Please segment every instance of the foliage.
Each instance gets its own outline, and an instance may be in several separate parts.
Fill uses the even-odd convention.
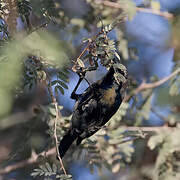
[[[180,161],[179,157],[180,149],[180,144],[178,138],[180,134],[180,132],[179,127],[178,129],[172,132],[167,131],[163,131],[158,134],[151,137],[148,143],[148,144],[151,149],[153,149],[158,146],[162,148],[159,149],[159,154],[156,163],[155,170],[154,179],[160,179],[158,180],[165,179],[179,179],[180,175],[179,173],[180,167]]]
[[[41,176],[50,177],[47,179],[51,180],[51,177],[55,176],[56,179],[71,180],[72,178],[72,176],[70,175],[64,175],[60,174],[60,175],[57,174],[58,172],[57,166],[54,163],[51,168],[51,166],[48,162],[44,163],[46,164],[40,165],[38,169],[34,169],[34,172],[31,173],[31,176],[35,177],[37,176]]]
[[[104,1],[94,0],[78,1],[78,7],[69,10],[71,4],[67,1],[61,1],[43,0],[39,1],[31,0],[5,0],[0,2],[0,108],[0,133],[1,139],[10,155],[5,154],[2,158],[3,162],[0,171],[6,166],[20,162],[31,157],[31,152],[35,151],[38,157],[35,166],[33,161],[26,161],[31,165],[28,170],[24,167],[20,169],[15,169],[17,175],[16,179],[29,179],[31,171],[31,177],[38,179],[72,179],[72,175],[63,173],[60,162],[56,160],[56,154],[52,157],[40,152],[49,152],[56,144],[54,138],[55,134],[59,141],[70,126],[71,112],[60,105],[56,107],[57,100],[61,98],[71,88],[72,70],[79,73],[88,69],[95,72],[99,66],[108,67],[115,62],[125,63],[128,67],[133,63],[138,63],[138,49],[129,45],[131,41],[126,32],[125,20],[131,21],[137,12],[137,8],[131,0]],[[180,179],[180,145],[179,141],[180,136],[179,123],[179,90],[180,82],[179,73],[173,76],[168,83],[156,90],[154,87],[140,90],[141,82],[144,78],[135,76],[130,73],[129,77],[130,81],[125,99],[118,111],[106,125],[93,136],[83,141],[79,148],[73,145],[63,160],[66,169],[71,166],[72,160],[76,162],[82,160],[92,172],[97,169],[100,174],[105,174],[105,169],[114,173],[124,172],[127,178],[132,179],[134,174],[137,179]],[[171,22],[172,30],[171,43],[175,48],[172,72],[179,69],[179,26],[180,18],[176,13],[174,18]],[[148,126],[153,114],[163,121],[163,126],[154,132],[145,132],[138,127]],[[156,1],[143,1],[142,8],[148,8],[154,12],[160,12],[161,8],[160,3]],[[161,115],[157,110],[168,108],[167,115]],[[159,80],[154,77],[149,77],[146,82],[153,83]],[[107,2],[114,3],[113,11]],[[124,169],[128,169],[133,173],[125,173]],[[87,79],[92,79],[91,74],[87,74]],[[147,160],[147,156],[153,159],[155,155],[155,160]],[[38,160],[43,156],[43,161]],[[145,154],[151,150],[151,154]]]

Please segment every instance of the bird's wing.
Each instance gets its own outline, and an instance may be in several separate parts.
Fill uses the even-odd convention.
[[[102,93],[98,93],[98,90],[97,90],[93,88],[88,88],[79,98],[79,99],[76,103],[73,113],[72,122],[73,128],[75,128],[81,131],[81,130],[86,129],[90,126],[96,125],[100,119],[101,111],[101,107],[99,103],[100,95]]]
[[[74,110],[78,108],[78,109],[82,109],[80,108],[84,109],[87,104],[91,105],[90,104],[95,102],[93,101],[89,101],[93,99],[98,100],[100,98],[99,87],[98,83],[95,83],[93,84],[84,91],[80,96],[77,102],[76,101],[76,105],[74,109]]]

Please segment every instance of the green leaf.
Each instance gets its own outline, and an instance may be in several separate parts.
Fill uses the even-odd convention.
[[[160,135],[155,135],[150,138],[148,142],[148,146],[151,147],[149,148],[153,150],[156,146],[162,143],[164,139],[164,135],[162,134],[158,134]]]
[[[42,172],[46,172],[47,171],[46,166],[42,165],[40,165],[39,168],[40,168],[44,171]]]
[[[68,87],[64,82],[60,81],[58,81],[59,85],[61,85],[63,88],[68,89]]]
[[[53,168],[53,172],[57,173],[57,168],[56,164],[53,163],[52,170]]]
[[[171,96],[177,96],[179,93],[179,88],[177,83],[173,83],[170,88],[169,93]]]
[[[50,104],[48,107],[48,113],[49,113],[54,116],[56,116],[56,108],[55,110],[54,104]]]
[[[56,80],[55,80],[51,82],[51,86],[53,86],[59,82]]]
[[[64,81],[65,82],[69,82],[69,76],[68,78],[67,74],[64,73],[60,71],[58,73],[58,78]]]
[[[56,179],[57,178],[61,180],[71,180],[72,179],[72,175],[67,175],[61,174],[63,175],[56,175]]]
[[[55,80],[51,82],[51,84],[52,86],[56,84],[59,84],[57,86],[61,85],[63,88],[68,89],[68,86],[63,82],[59,80]]]
[[[51,167],[49,163],[47,162],[46,161],[45,165],[48,171],[49,172],[53,172]]]
[[[121,59],[118,53],[115,51],[115,55],[118,59],[120,62]]]
[[[40,172],[36,171],[37,172],[32,172],[30,175],[34,177],[39,176]]]
[[[62,94],[64,95],[64,89],[60,86],[59,86],[54,87],[58,89],[56,90],[59,90],[61,93]]]

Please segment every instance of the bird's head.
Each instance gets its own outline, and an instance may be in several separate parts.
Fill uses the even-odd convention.
[[[123,84],[127,82],[127,74],[128,76],[127,70],[125,66],[119,63],[114,64],[112,65],[114,70],[114,77],[117,83],[117,84],[121,84],[122,83]]]

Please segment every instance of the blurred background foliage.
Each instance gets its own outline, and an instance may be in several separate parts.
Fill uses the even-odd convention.
[[[0,7],[0,144],[0,180],[29,179],[73,179],[77,180],[86,179],[113,179],[140,180],[176,180],[180,179],[180,98],[179,94],[180,88],[180,30],[180,4],[179,0],[172,1],[168,0],[118,0],[112,1],[96,0],[0,0]],[[60,162],[56,158],[54,135],[56,122],[57,139],[60,140],[70,125],[71,114],[74,101],[70,99],[70,95],[79,78],[73,70],[75,65],[83,67],[98,65],[98,69],[87,73],[86,79],[91,83],[101,78],[107,72],[106,68],[114,57],[127,66],[129,74],[129,85],[125,99],[119,110],[101,130],[93,136],[87,139],[78,147],[73,145],[63,160],[67,174],[62,170]],[[89,86],[84,80],[78,91],[82,92]],[[85,53],[79,56],[85,48]],[[58,108],[60,113],[56,114]]]

